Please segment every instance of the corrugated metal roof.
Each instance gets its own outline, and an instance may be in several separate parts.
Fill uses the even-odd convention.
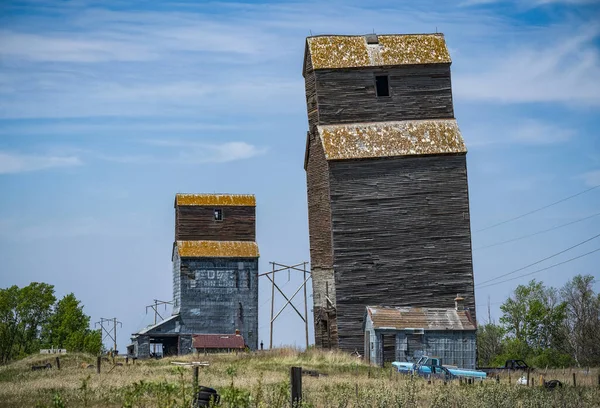
[[[178,206],[256,206],[255,195],[227,194],[176,194],[175,205]]]
[[[180,257],[226,257],[249,258],[259,258],[259,252],[257,242],[247,241],[177,241],[176,244],[178,253]]]
[[[174,315],[173,315],[154,325],[148,326],[145,328],[139,331],[136,334],[140,335],[149,333],[151,331],[175,319],[179,318],[178,314]]]
[[[193,335],[193,347],[199,349],[245,349],[245,344],[244,340],[241,335],[231,334],[233,335],[215,334],[199,334],[197,335]]]
[[[469,312],[465,310],[458,311],[453,308],[424,308],[367,306],[367,315],[372,321],[375,328],[390,328],[401,330],[411,328],[422,328],[426,330],[476,330],[476,327],[470,316]]]
[[[318,130],[327,160],[353,159],[383,157],[457,153],[466,153],[467,149],[455,119],[439,119],[435,120],[421,120],[390,122],[357,123],[351,124],[318,126]]]
[[[451,63],[451,59],[447,48],[443,34],[408,34],[404,35],[378,35],[378,44],[367,44],[365,36],[350,36],[332,35],[307,37],[307,48],[313,69],[338,69],[377,66],[388,66],[443,63]]]

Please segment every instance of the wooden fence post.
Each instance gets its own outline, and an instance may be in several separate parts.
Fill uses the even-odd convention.
[[[572,374],[573,382],[573,386],[575,387],[577,386],[576,379],[576,374],[574,371]]]
[[[199,375],[199,368],[198,366],[194,366],[193,377],[193,385],[192,383],[193,389],[193,393],[194,397],[195,397],[198,391]]]
[[[291,367],[290,371],[291,393],[291,408],[299,407],[300,403],[302,399],[302,367]]]
[[[98,356],[97,359],[97,374],[100,374],[101,372],[101,356]]]
[[[500,378],[499,374],[496,374],[496,383],[499,384],[500,382]]]
[[[530,384],[530,368],[528,368],[527,371],[527,385],[529,388]]]
[[[58,356],[56,358],[56,365],[58,370],[60,370],[60,360]]]

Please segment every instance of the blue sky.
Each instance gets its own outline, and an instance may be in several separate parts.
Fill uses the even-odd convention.
[[[256,193],[261,272],[269,269],[269,261],[292,263],[309,260],[305,177],[303,162],[307,120],[301,71],[305,37],[311,34],[419,33],[444,32],[451,53],[455,114],[469,149],[468,166],[476,284],[534,262],[600,233],[600,216],[519,241],[483,249],[478,248],[566,223],[600,212],[600,188],[518,220],[483,232],[478,230],[600,184],[600,7],[597,1],[567,0],[420,2],[198,2],[72,1],[41,1],[0,3],[0,287],[42,281],[55,284],[58,295],[74,292],[94,321],[117,316],[123,323],[119,343],[122,350],[130,334],[152,321],[144,308],[155,299],[169,300],[172,295],[170,254],[174,231],[173,199],[176,192]],[[599,238],[549,260],[511,276],[519,279],[475,291],[480,321],[487,320],[488,295],[494,320],[499,317],[498,307],[517,285],[533,277],[558,287],[577,273],[598,275],[599,252],[531,276],[523,274],[599,248]],[[303,344],[303,323],[289,310],[275,323],[275,344]],[[270,288],[265,280],[260,286],[260,336],[267,344]],[[284,274],[279,279],[291,291],[301,282],[297,276]]]

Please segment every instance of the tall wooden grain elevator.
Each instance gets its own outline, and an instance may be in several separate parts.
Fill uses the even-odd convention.
[[[316,346],[326,348],[338,348],[350,352],[363,349],[362,322],[367,305],[452,308],[457,293],[465,297],[466,306],[474,319],[475,308],[466,160],[467,150],[454,116],[450,69],[451,61],[443,34],[409,35],[373,35],[362,36],[316,36],[307,38],[303,68],[309,126],[305,154],[309,215],[310,249],[314,307]]]

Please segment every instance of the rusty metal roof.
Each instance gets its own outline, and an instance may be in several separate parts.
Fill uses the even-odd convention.
[[[476,330],[476,326],[467,310],[457,310],[453,308],[424,308],[367,306],[366,311],[367,316],[372,320],[374,328],[379,329],[387,328],[399,330],[414,328],[421,328],[427,330]]]
[[[421,120],[390,122],[357,123],[351,124],[318,126],[318,131],[325,153],[327,160],[356,159],[367,158],[458,153],[466,153],[467,149],[455,119],[437,119],[435,120]]]
[[[390,66],[422,64],[451,63],[451,59],[442,33],[434,34],[377,35],[377,43],[367,44],[366,36],[330,35],[307,37],[307,57],[311,59],[313,69],[339,69],[378,66]]]
[[[175,206],[256,206],[255,195],[229,194],[176,194]]]
[[[223,334],[198,334],[193,336],[193,348],[202,349],[245,349],[245,344],[244,340],[241,335],[233,334],[229,335]]]
[[[259,252],[257,242],[247,241],[176,241],[177,250],[180,257],[225,257],[248,258],[259,258]]]

